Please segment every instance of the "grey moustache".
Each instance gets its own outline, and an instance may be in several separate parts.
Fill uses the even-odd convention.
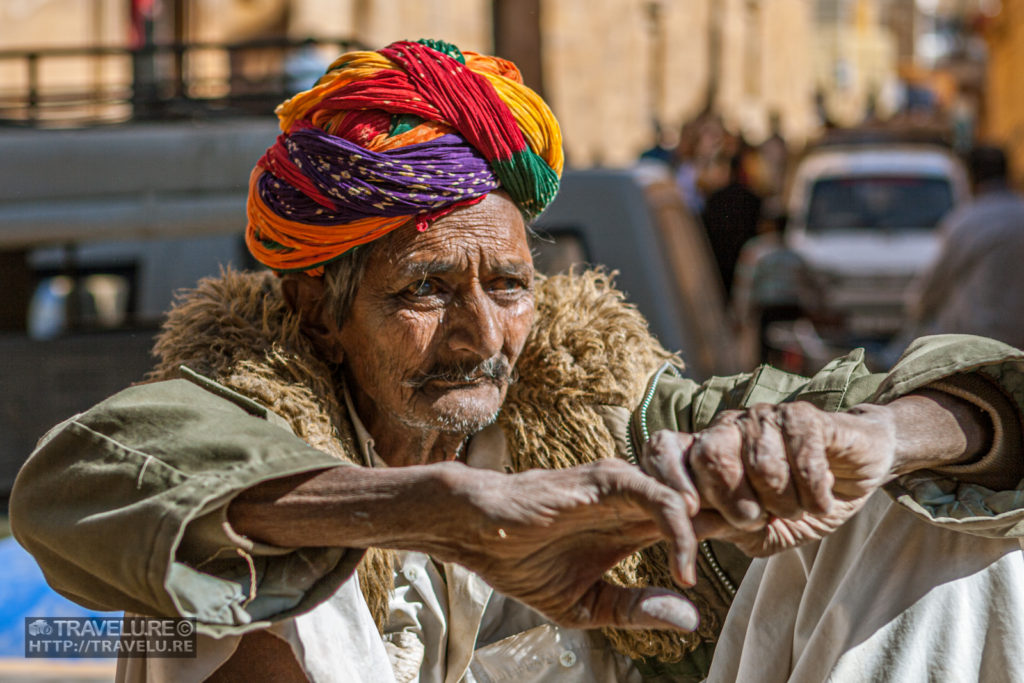
[[[498,355],[474,365],[456,364],[435,365],[427,371],[405,382],[405,384],[414,388],[420,388],[432,381],[439,381],[449,383],[469,383],[483,379],[488,379],[498,382],[509,384],[513,383],[515,379],[508,361],[505,357]]]

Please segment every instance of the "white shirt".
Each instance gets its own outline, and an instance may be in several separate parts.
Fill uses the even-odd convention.
[[[730,609],[714,657],[708,683],[739,681],[820,683],[824,681],[923,683],[934,681],[1002,683],[1024,681],[1024,541],[1016,538],[985,538],[926,523],[878,490],[866,503],[866,507],[826,539],[753,562]]]

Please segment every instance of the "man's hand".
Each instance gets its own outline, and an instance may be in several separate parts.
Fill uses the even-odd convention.
[[[696,540],[689,520],[697,511],[697,497],[672,490],[623,461],[608,460],[559,471],[533,471],[512,475],[483,473],[462,467],[453,471],[456,477],[468,476],[467,484],[454,487],[465,492],[467,529],[472,537],[451,530],[445,535],[455,542],[451,548],[437,547],[432,555],[462,564],[481,576],[498,591],[531,606],[563,626],[587,628],[604,627],[696,629],[697,611],[679,595],[659,588],[630,589],[614,586],[601,579],[604,572],[630,553],[666,538],[672,547],[673,573],[678,583],[688,586],[695,582]]]
[[[861,507],[869,494],[888,479],[894,459],[895,441],[893,424],[884,410],[870,416],[826,413],[804,402],[777,405],[759,404],[745,411],[728,411],[718,416],[708,429],[693,435],[667,431],[657,432],[645,447],[642,464],[647,471],[680,490],[700,493],[702,512],[693,520],[699,536],[731,540],[750,556],[766,555],[823,537],[833,531]]]
[[[745,411],[723,412],[707,429],[694,435],[665,431],[656,433],[646,446],[642,462],[644,469],[675,489],[693,495],[699,492],[702,510],[693,522],[698,536],[724,538],[752,556],[768,555],[830,534],[864,505],[868,496],[896,474],[972,458],[985,446],[985,424],[967,404],[940,392],[923,391],[883,406],[863,405],[844,413],[827,413],[803,402],[776,405],[760,404]]]
[[[675,580],[685,587],[695,582],[696,541],[690,520],[698,511],[697,496],[670,488],[621,460],[606,460],[558,471],[537,470],[512,475],[471,468],[456,462],[383,469],[341,467],[266,482],[240,494],[229,506],[229,519],[235,530],[256,540],[284,547],[332,546],[393,548],[425,552],[440,560],[458,563],[477,573],[496,590],[533,607],[560,625],[580,628],[615,627],[694,630],[698,623],[697,610],[681,596],[661,588],[621,588],[605,582],[601,576],[622,558],[662,539],[669,540]]]

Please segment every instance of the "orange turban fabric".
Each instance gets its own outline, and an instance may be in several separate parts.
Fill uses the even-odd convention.
[[[256,259],[278,272],[304,271],[319,275],[324,265],[355,246],[377,239],[414,218],[422,231],[434,219],[464,205],[476,202],[498,187],[506,191],[528,219],[538,215],[556,195],[563,164],[560,130],[552,112],[538,95],[522,84],[522,77],[512,62],[459,49],[437,41],[400,41],[376,52],[353,52],[340,56],[313,88],[291,98],[276,109],[283,131],[257,164],[250,178],[246,242]]]

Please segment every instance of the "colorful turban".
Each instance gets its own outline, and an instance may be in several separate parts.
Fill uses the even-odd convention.
[[[354,247],[375,240],[415,218],[418,230],[460,206],[475,203],[499,187],[509,194],[527,220],[539,214],[555,197],[563,164],[561,137],[557,122],[544,101],[523,83],[518,69],[508,60],[458,50],[455,46],[437,41],[400,41],[376,52],[350,52],[338,58],[314,87],[291,98],[277,107],[282,133],[259,161],[250,178],[246,243],[257,260],[279,272],[300,271],[321,274],[322,266]]]

